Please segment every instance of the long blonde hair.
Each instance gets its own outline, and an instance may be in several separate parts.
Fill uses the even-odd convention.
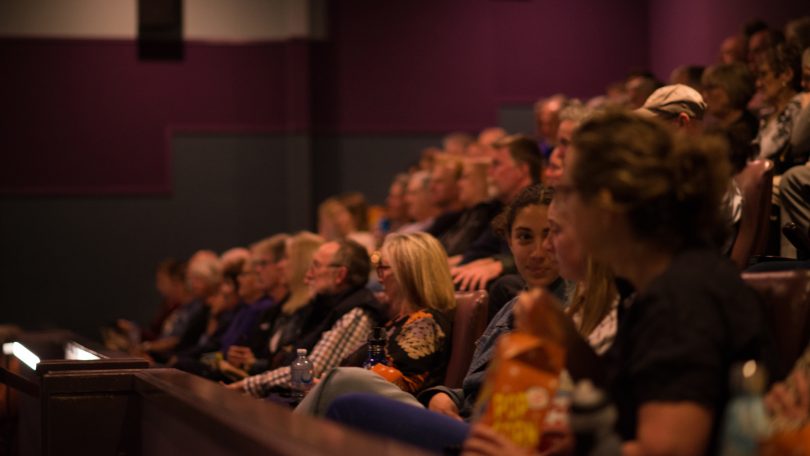
[[[381,249],[392,266],[394,276],[405,298],[411,305],[443,311],[453,309],[456,304],[453,284],[448,265],[447,255],[439,242],[431,235],[421,232],[407,234],[390,234],[386,239]]]
[[[578,330],[582,336],[587,338],[590,334],[610,312],[612,305],[618,297],[618,292],[615,285],[615,278],[610,268],[589,258],[588,257],[586,277],[584,281],[577,282],[569,297],[568,315],[574,315],[582,313]]]
[[[289,238],[286,250],[287,259],[286,276],[290,293],[289,297],[282,307],[282,311],[286,314],[291,314],[305,305],[311,298],[309,289],[305,282],[305,277],[317,249],[325,242],[323,238],[313,233],[306,231],[302,231]]]

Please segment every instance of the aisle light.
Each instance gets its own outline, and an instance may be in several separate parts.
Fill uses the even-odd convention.
[[[40,358],[19,342],[14,342],[12,345],[12,351],[13,355],[19,359],[33,370],[36,370],[36,365],[40,362]]]
[[[65,359],[70,360],[80,360],[84,361],[91,360],[96,360],[100,359],[100,356],[90,350],[79,344],[71,341],[65,345]]]

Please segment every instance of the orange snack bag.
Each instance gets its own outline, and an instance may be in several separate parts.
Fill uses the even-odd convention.
[[[507,437],[520,447],[535,449],[539,447],[543,433],[544,422],[559,384],[560,373],[564,366],[565,352],[555,334],[549,334],[545,328],[538,331],[546,335],[527,332],[541,328],[546,325],[518,325],[519,330],[501,337],[498,343],[477,402],[482,422],[489,425],[497,432]],[[542,307],[549,303],[540,303],[547,295],[532,293],[521,296],[524,305],[521,312],[524,317],[539,318],[544,313]]]

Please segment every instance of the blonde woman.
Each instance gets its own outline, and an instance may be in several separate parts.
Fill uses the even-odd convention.
[[[390,234],[380,250],[372,259],[390,305],[391,320],[384,326],[388,336],[385,351],[385,362],[373,366],[368,370],[356,368],[340,368],[330,371],[319,385],[306,397],[297,410],[300,413],[323,414],[335,397],[346,393],[362,391],[381,391],[387,395],[402,396],[414,401],[412,394],[439,383],[443,378],[450,350],[451,326],[448,312],[455,307],[454,291],[444,250],[435,238],[426,233]],[[353,360],[364,358],[365,346],[359,350],[360,357],[349,357]]]

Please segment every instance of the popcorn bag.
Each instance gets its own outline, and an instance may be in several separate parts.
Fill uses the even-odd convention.
[[[481,411],[481,422],[489,425],[497,432],[505,436],[521,447],[532,449],[539,449],[544,431],[544,424],[559,384],[560,373],[564,365],[565,351],[558,343],[523,332],[514,332],[501,337],[496,348],[495,354],[477,402],[477,409]]]

